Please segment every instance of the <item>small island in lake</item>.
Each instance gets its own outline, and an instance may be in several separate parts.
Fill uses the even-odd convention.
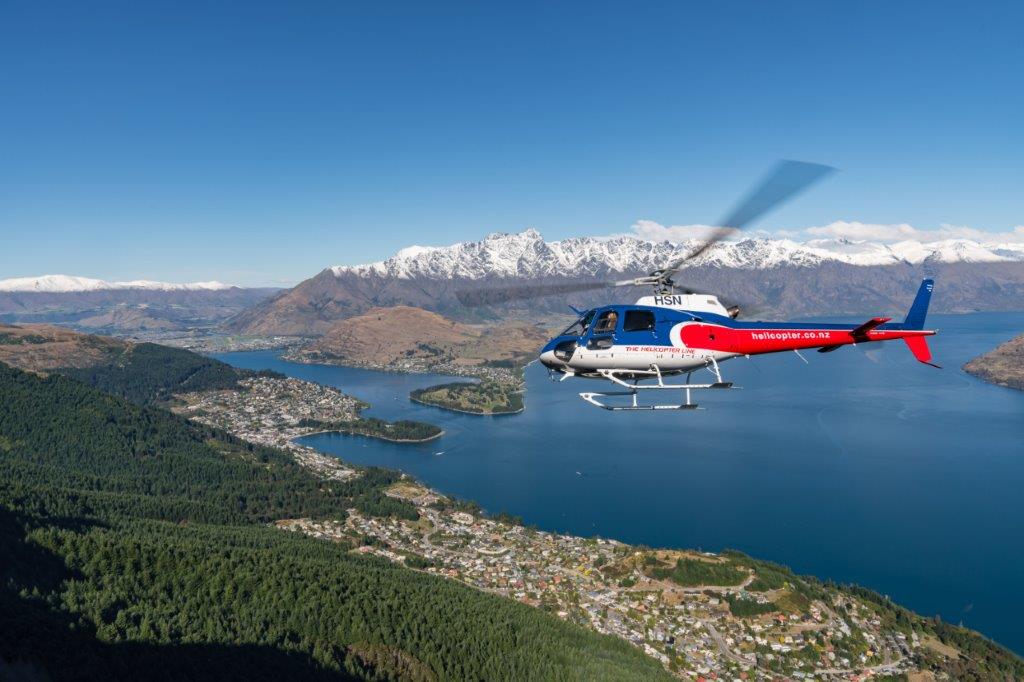
[[[410,399],[420,403],[460,412],[483,415],[515,414],[522,411],[524,406],[521,386],[512,383],[490,380],[477,382],[459,382],[444,384],[416,390],[410,393]]]
[[[988,382],[1024,391],[1024,333],[1015,338],[980,356],[975,358],[963,366],[963,370]]]

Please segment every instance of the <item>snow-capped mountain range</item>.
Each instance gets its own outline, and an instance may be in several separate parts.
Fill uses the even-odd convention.
[[[546,242],[536,230],[528,230],[515,234],[493,234],[481,240],[441,247],[411,246],[384,261],[362,265],[332,267],[245,310],[225,324],[230,331],[243,334],[311,336],[324,334],[337,322],[377,307],[415,306],[466,322],[500,319],[559,319],[570,304],[579,307],[631,302],[651,290],[639,286],[521,300],[480,308],[463,306],[457,293],[467,287],[503,287],[513,279],[564,284],[605,279],[629,279],[661,268],[697,247],[698,239],[676,243],[645,240],[632,235],[608,238],[585,237]],[[686,285],[743,303],[747,311],[780,319],[814,315],[903,313],[924,276],[940,278],[934,303],[935,311],[1018,310],[1024,300],[1024,243],[982,243],[962,238],[931,242],[907,241],[892,244],[836,239],[817,239],[801,242],[753,236],[722,242],[689,263],[677,279]]]
[[[0,280],[0,292],[13,292],[66,293],[119,290],[176,291],[219,291],[234,288],[230,285],[215,281],[187,283],[182,284],[143,280],[112,282],[84,277],[63,275],[45,275],[37,277],[12,278]]]
[[[337,276],[352,275],[405,279],[483,279],[491,277],[584,277],[615,273],[650,272],[695,249],[699,242],[696,238],[678,243],[648,241],[632,236],[609,238],[582,237],[548,242],[533,228],[516,234],[494,233],[480,241],[459,243],[442,247],[412,246],[403,249],[391,258],[370,264],[329,268]],[[749,238],[720,242],[688,265],[746,269],[767,269],[784,265],[814,267],[829,262],[871,266],[932,262],[953,263],[1024,262],[1024,243],[983,243],[966,239],[951,239],[929,243],[906,241],[890,244],[842,239],[818,239],[802,242],[787,239]]]

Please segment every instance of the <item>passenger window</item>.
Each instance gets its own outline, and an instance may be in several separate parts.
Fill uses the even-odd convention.
[[[606,333],[613,333],[617,324],[618,318],[616,311],[612,310],[604,313],[599,317],[597,323],[595,324],[593,332],[597,334]]]
[[[653,330],[655,327],[655,318],[653,312],[640,310],[630,310],[625,313],[624,326],[624,331],[629,332]]]

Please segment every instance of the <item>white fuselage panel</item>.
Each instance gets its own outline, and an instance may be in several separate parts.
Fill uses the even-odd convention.
[[[728,311],[719,301],[716,296],[708,294],[661,294],[642,297],[635,304],[641,306],[661,307],[695,313],[706,312],[729,317]]]
[[[737,353],[722,351],[669,346],[648,346],[615,345],[602,349],[590,349],[583,347],[577,348],[568,364],[572,370],[580,372],[611,368],[645,370],[651,369],[655,365],[664,371],[685,371],[706,366],[710,363],[712,358],[719,362],[735,357]]]

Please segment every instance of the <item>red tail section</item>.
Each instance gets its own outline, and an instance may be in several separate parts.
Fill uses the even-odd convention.
[[[916,359],[921,362],[937,368],[942,368],[938,365],[930,362],[932,356],[925,337],[923,336],[909,336],[903,338],[908,347]]]

